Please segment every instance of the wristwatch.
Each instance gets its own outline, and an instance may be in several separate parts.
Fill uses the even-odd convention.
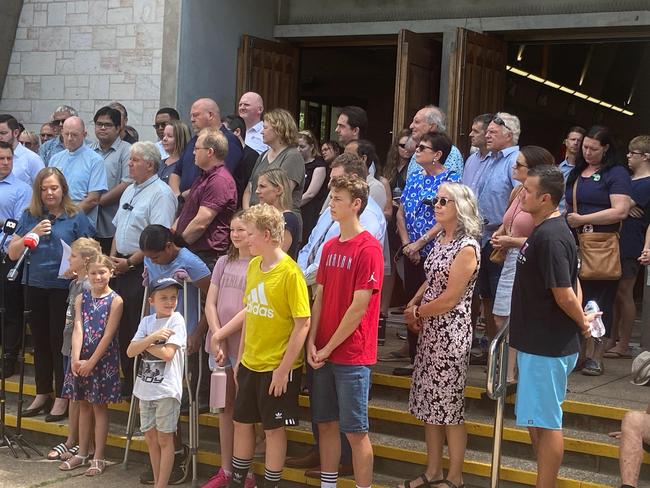
[[[419,311],[419,306],[416,305],[414,310],[413,314],[416,319],[420,319],[421,317],[421,315]]]
[[[127,265],[129,270],[133,270],[135,269],[135,265],[131,263],[130,258],[128,258],[126,259],[126,263]]]

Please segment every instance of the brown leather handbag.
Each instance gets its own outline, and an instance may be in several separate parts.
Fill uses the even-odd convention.
[[[619,236],[619,232],[583,232],[578,233],[579,253],[580,262],[579,271],[579,276],[581,280],[616,280],[620,279],[622,272],[620,259]],[[573,208],[575,212],[577,208],[577,191],[578,177],[573,186]]]

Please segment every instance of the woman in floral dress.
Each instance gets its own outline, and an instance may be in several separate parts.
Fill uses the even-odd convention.
[[[469,188],[458,183],[443,183],[433,201],[436,219],[443,229],[434,239],[433,246],[424,264],[426,279],[405,310],[405,317],[410,330],[419,334],[409,405],[410,412],[425,424],[425,437],[427,445],[427,467],[425,473],[413,480],[404,482],[404,488],[438,486],[463,487],[462,469],[467,437],[464,421],[464,390],[472,338],[471,321],[471,301],[480,263],[480,246],[477,239],[481,234],[481,225],[475,197]],[[450,462],[447,476],[443,478],[442,451],[447,438]]]

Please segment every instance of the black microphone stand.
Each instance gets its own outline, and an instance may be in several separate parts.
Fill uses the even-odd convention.
[[[0,445],[8,447],[15,458],[19,457],[14,447],[7,434],[6,425],[6,389],[5,370],[7,353],[6,348],[7,346],[5,333],[6,321],[5,294],[6,280],[6,276],[2,276],[0,282],[0,341],[2,345],[2,353],[0,356],[0,369],[2,372],[0,375]],[[4,268],[6,256],[4,249],[0,247],[0,261]]]
[[[31,458],[30,453],[24,448],[29,448],[40,456],[44,456],[41,452],[24,438],[22,432],[22,414],[24,398],[23,392],[25,367],[25,352],[26,330],[28,325],[31,325],[31,306],[29,300],[28,284],[29,280],[30,252],[28,252],[25,258],[23,270],[24,280],[25,284],[23,288],[24,300],[23,322],[21,336],[20,348],[17,359],[20,363],[19,370],[19,376],[18,407],[16,423],[16,432],[10,439],[10,444],[15,443],[23,452],[27,458]]]

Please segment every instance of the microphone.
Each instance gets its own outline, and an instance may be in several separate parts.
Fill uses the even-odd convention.
[[[48,209],[45,207],[43,207],[43,213],[47,215],[47,217],[42,220],[47,220],[53,225],[54,221],[56,220],[56,216],[48,212]],[[43,234],[41,238],[45,241],[49,240],[51,235],[51,231],[48,232]]]
[[[0,243],[0,252],[3,252],[5,244],[9,236],[11,236],[15,232],[18,223],[16,219],[9,219],[5,220],[2,226],[3,237]]]
[[[7,277],[8,281],[15,281],[18,275],[20,269],[26,257],[29,252],[37,247],[39,243],[39,236],[34,233],[28,233],[23,239],[25,248],[22,253],[17,262],[15,266],[8,272]]]

